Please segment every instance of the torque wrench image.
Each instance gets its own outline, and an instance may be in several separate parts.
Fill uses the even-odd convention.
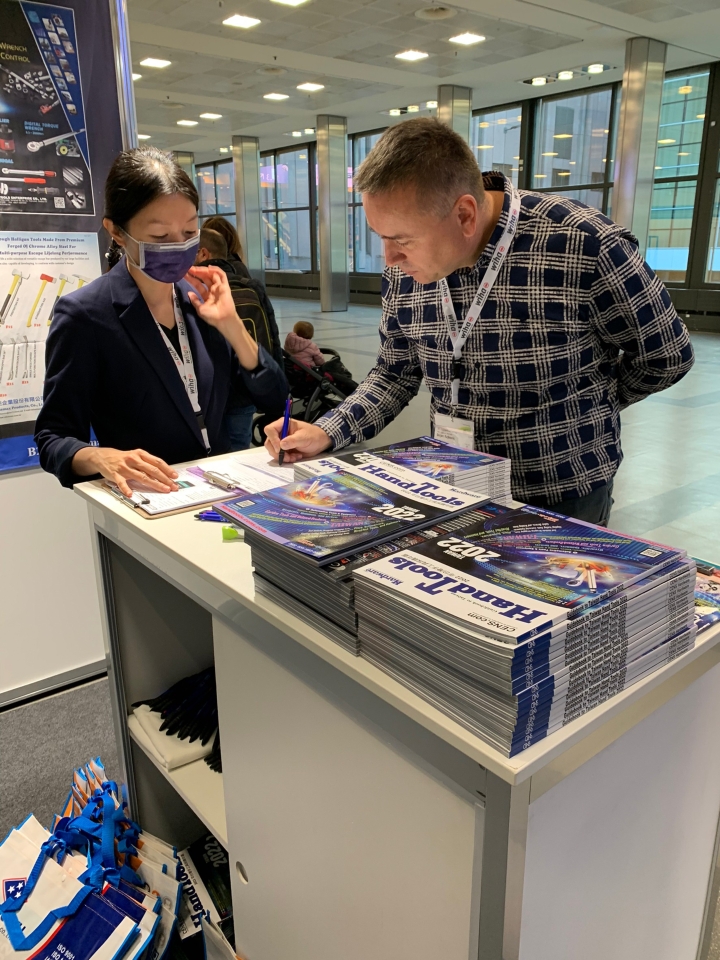
[[[72,137],[76,137],[80,134],[85,132],[85,128],[78,131],[60,135],[40,141],[29,141],[27,144],[27,149],[31,152],[38,152],[42,147],[50,145],[64,139],[68,139]]]
[[[49,170],[29,170],[17,169],[13,167],[2,167],[0,170],[1,174],[6,174],[42,177],[51,178],[57,175],[55,171]]]
[[[50,326],[54,315],[54,311],[58,301],[62,295],[65,285],[69,282],[71,278],[63,274],[59,274],[57,279],[60,281],[58,292],[52,307],[47,321],[47,325]]]
[[[0,326],[4,324],[6,314],[11,306],[19,290],[22,281],[29,279],[30,275],[29,273],[26,274],[17,268],[12,270],[13,279],[10,288],[0,311]]]
[[[48,283],[54,284],[57,279],[46,274],[40,274],[41,286],[29,314],[27,322],[27,327],[31,327],[36,310],[43,294]]]

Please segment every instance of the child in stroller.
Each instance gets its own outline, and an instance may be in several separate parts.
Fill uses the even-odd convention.
[[[313,325],[306,321],[301,321],[295,324],[292,332],[287,335],[283,351],[284,367],[292,398],[291,416],[295,419],[312,423],[341,403],[357,388],[357,384],[336,350],[328,347],[319,347],[312,342],[314,331]],[[261,445],[265,442],[264,427],[269,418],[256,416],[253,426],[253,445]]]

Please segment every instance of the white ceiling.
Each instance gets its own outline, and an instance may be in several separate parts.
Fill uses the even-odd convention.
[[[443,2],[456,12],[452,18],[433,22],[415,17],[415,12],[428,4],[422,0],[308,0],[295,8],[268,0],[129,0],[133,69],[143,75],[135,84],[138,129],[160,147],[194,151],[197,162],[220,157],[219,148],[227,146],[233,133],[260,137],[261,150],[303,141],[291,138],[290,131],[314,126],[317,112],[347,116],[349,132],[385,127],[391,120],[386,110],[436,99],[439,82],[471,86],[475,108],[621,79],[626,39],[645,35],[668,43],[668,70],[720,59],[720,0],[502,0],[464,0],[462,6]],[[601,75],[534,89],[521,82],[528,78],[599,61],[613,68]],[[223,26],[221,21],[236,13],[259,18],[262,23],[247,30]],[[449,37],[468,31],[486,36],[485,42],[466,48],[449,42]],[[414,63],[395,60],[395,54],[410,47],[429,53],[428,58]],[[149,56],[170,60],[172,65],[162,70],[139,66],[141,60]],[[324,83],[324,90],[309,94],[295,88],[306,81]],[[262,98],[268,91],[289,94],[288,100],[272,102]],[[222,114],[220,121],[199,120],[203,111]],[[177,127],[178,119],[198,120],[197,127]]]

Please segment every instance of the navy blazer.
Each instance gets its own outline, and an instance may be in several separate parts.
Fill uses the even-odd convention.
[[[70,467],[73,456],[90,442],[91,426],[100,445],[125,450],[141,448],[171,464],[203,458],[207,451],[185,387],[141,292],[122,261],[106,275],[58,300],[46,346],[46,375],[43,406],[36,423],[36,440],[43,469],[55,474],[65,487],[88,478],[75,475]],[[261,346],[258,367],[250,373],[242,368],[229,344],[217,330],[198,318],[188,297],[189,283],[179,282],[180,305],[186,323],[199,390],[199,400],[213,454],[227,452],[228,442],[221,425],[233,382],[239,377],[254,403],[265,412],[281,415],[289,390],[283,371]]]

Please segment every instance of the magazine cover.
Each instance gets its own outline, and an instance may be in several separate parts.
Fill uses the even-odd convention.
[[[695,623],[699,633],[720,621],[720,566],[701,560],[696,560],[697,570],[695,589]]]
[[[321,564],[328,563],[340,556],[359,549],[365,544],[376,543],[477,505],[485,499],[443,483],[435,482],[398,466],[376,460],[357,466],[344,465],[331,474],[288,485],[256,495],[237,498],[217,506],[218,511],[240,525],[246,526],[268,539],[314,558]]]
[[[368,457],[379,457],[426,475],[438,479],[455,475],[468,470],[495,465],[499,468],[506,461],[502,458],[481,452],[468,450],[456,447],[431,437],[421,437],[367,450],[339,455],[336,459],[349,463],[357,463]]]

